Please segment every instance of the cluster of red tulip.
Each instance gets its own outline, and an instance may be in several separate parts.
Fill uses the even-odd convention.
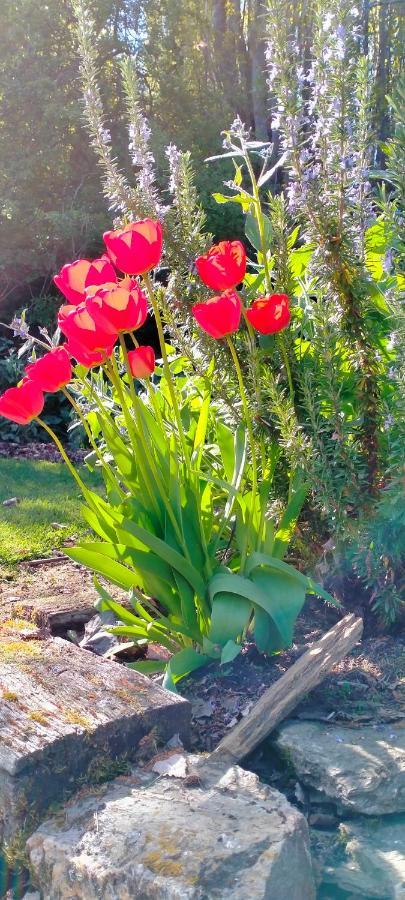
[[[44,393],[62,390],[72,379],[71,357],[88,370],[107,361],[120,334],[131,333],[144,325],[148,312],[147,298],[136,278],[145,275],[159,263],[162,251],[162,231],[160,223],[148,219],[127,225],[121,230],[105,232],[104,237],[107,254],[93,261],[82,259],[64,266],[54,280],[68,302],[60,308],[58,315],[59,328],[67,341],[26,367],[25,376],[19,385],[6,391],[0,398],[0,414],[18,424],[27,424],[41,414],[44,404]],[[281,294],[268,295],[255,300],[249,310],[245,310],[235,288],[243,280],[246,270],[246,252],[240,241],[224,241],[212,247],[208,253],[196,260],[197,273],[206,285],[220,294],[193,306],[193,313],[198,324],[213,338],[222,338],[238,330],[242,313],[250,324],[261,334],[275,333],[287,327],[290,317],[288,296]],[[138,346],[127,354],[133,378],[147,378],[154,372],[155,356],[152,346]],[[119,280],[116,269],[125,276]]]

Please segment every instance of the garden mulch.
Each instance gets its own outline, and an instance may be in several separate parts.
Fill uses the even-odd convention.
[[[333,669],[331,673],[292,713],[296,718],[345,723],[357,728],[364,724],[399,722],[405,727],[405,634],[367,637]],[[192,703],[192,750],[211,752],[223,737],[242,717],[247,716],[256,701],[308,648],[308,644],[318,639],[330,626],[317,626],[313,609],[309,608],[298,620],[296,640],[292,648],[271,658],[262,657],[252,645],[247,645],[237,659],[232,664],[219,668],[215,665],[200,671],[181,683],[181,693]]]
[[[52,462],[61,462],[60,454],[54,443],[42,442],[33,442],[25,444],[19,444],[10,442],[0,441],[0,458],[13,458],[34,460]],[[88,451],[67,447],[66,449],[69,456],[73,463],[81,463],[86,455]]]

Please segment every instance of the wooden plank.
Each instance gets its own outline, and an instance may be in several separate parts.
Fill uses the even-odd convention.
[[[18,576],[12,582],[0,584],[0,627],[2,621],[14,619],[28,619],[40,627],[48,627],[53,634],[63,636],[67,629],[80,629],[97,613],[94,604],[98,597],[91,573],[65,557],[57,557],[56,561],[61,561],[64,565],[50,566],[38,559],[38,567],[32,572],[21,567]],[[114,586],[113,598],[125,606],[129,606],[126,592]]]
[[[223,766],[238,762],[255,749],[270,733],[297,705],[304,696],[321,682],[335,664],[344,658],[361,638],[363,627],[363,620],[351,614],[342,619],[294,663],[288,671],[273,685],[268,689],[256,703],[247,717],[240,721],[221,741],[216,749],[202,764],[202,768],[222,770]]]

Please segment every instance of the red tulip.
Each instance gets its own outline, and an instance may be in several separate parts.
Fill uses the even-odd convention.
[[[126,332],[136,330],[144,324],[147,316],[147,300],[138,283],[134,280],[126,279],[111,288],[105,286],[98,290],[93,296],[88,298],[86,302],[86,307],[96,324],[106,331],[112,328],[113,332]]]
[[[53,349],[45,355],[26,367],[25,370],[28,379],[36,384],[40,390],[51,393],[59,391],[63,387],[68,384],[72,377],[72,369],[68,352],[62,345]]]
[[[103,236],[111,260],[118,269],[128,275],[138,275],[146,273],[157,265],[161,257],[162,249],[162,230],[160,222],[146,219],[138,222],[132,223],[117,231],[107,231]]]
[[[204,256],[197,257],[196,266],[199,275],[203,282],[209,287],[214,290],[223,291],[234,287],[242,281],[245,275],[246,269],[246,253],[243,244],[239,241],[223,241],[212,247]]]
[[[105,362],[108,357],[110,357],[113,351],[114,343],[110,347],[106,347],[103,351],[90,351],[73,338],[64,345],[69,354],[82,366],[88,369],[101,364]]]
[[[105,256],[92,261],[85,259],[80,259],[72,263],[64,265],[60,271],[54,278],[55,283],[71,304],[76,305],[82,302],[85,298],[85,293],[86,289],[93,285],[101,285],[107,283],[115,283],[117,280],[117,275],[109,259]]]
[[[290,321],[291,315],[289,307],[289,299],[287,295],[283,294],[272,294],[256,299],[246,313],[247,318],[253,327],[260,333],[265,335],[276,333],[286,328]]]
[[[128,357],[131,373],[135,378],[142,379],[149,377],[155,371],[155,354],[153,348],[150,346],[141,346],[128,353]]]
[[[67,306],[61,308],[58,315],[58,324],[62,333],[67,337],[69,342],[73,341],[77,344],[80,344],[87,352],[100,351],[104,351],[115,343],[117,336],[117,331],[111,326],[108,330],[95,323],[86,306],[86,303],[82,303],[75,307]]]
[[[26,380],[18,386],[6,390],[0,398],[0,415],[18,424],[23,425],[28,424],[42,412],[44,405],[44,398],[42,390],[33,382],[29,380]]]
[[[237,294],[233,291],[229,290],[218,296],[214,296],[204,303],[195,304],[192,308],[192,312],[198,323],[208,334],[214,338],[218,339],[237,331],[239,327],[241,314],[241,302]]]

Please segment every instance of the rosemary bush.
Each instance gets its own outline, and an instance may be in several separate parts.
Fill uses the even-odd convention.
[[[371,532],[391,504],[398,511],[403,485],[404,393],[403,267],[403,186],[404,128],[401,110],[402,85],[391,104],[398,121],[393,139],[383,147],[388,164],[385,174],[374,171],[377,157],[376,30],[371,29],[366,47],[358,12],[348,0],[315,0],[295,17],[282,0],[266,0],[263,22],[266,29],[269,95],[273,144],[254,141],[239,118],[225,134],[223,159],[235,161],[234,176],[214,198],[220,204],[236,204],[243,216],[252,259],[243,286],[247,303],[259,293],[286,292],[293,300],[293,323],[287,334],[261,338],[258,348],[246,343],[246,335],[237,338],[238,350],[242,350],[243,375],[250,391],[256,439],[267,446],[276,439],[283,451],[281,465],[287,473],[304,472],[310,488],[311,520],[325,546],[330,571],[352,567],[368,587],[373,605],[391,622],[401,601],[401,551],[390,568],[392,589],[379,594],[379,570],[388,551],[383,537],[376,543]],[[225,347],[211,345],[203,335],[196,335],[190,316],[191,303],[209,296],[194,276],[192,260],[210,244],[195,186],[190,156],[172,145],[166,149],[170,182],[163,202],[156,188],[155,166],[149,143],[150,131],[139,104],[133,62],[124,59],[121,68],[129,122],[129,150],[136,173],[135,187],[118,171],[98,89],[96,44],[90,18],[82,0],[72,0],[77,20],[87,126],[102,169],[105,194],[119,222],[149,213],[167,222],[166,272],[167,290],[161,300],[168,334],[196,374],[203,377],[213,356],[222,376],[212,388],[221,414],[234,429],[241,418],[234,368]],[[285,498],[285,481],[280,479],[280,495]],[[276,180],[281,190],[273,194]],[[383,177],[386,187],[377,188]]]

